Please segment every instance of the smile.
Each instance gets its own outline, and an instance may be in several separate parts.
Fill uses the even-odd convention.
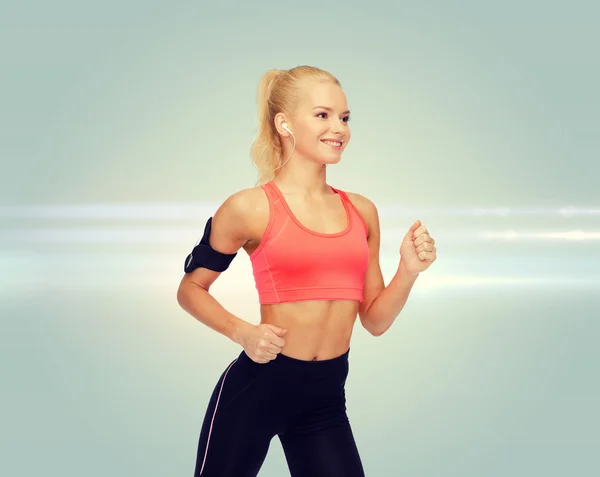
[[[342,143],[342,141],[326,140],[322,140],[323,143],[331,146],[337,149],[341,149]]]

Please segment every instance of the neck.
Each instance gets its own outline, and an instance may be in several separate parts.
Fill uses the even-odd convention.
[[[289,191],[309,195],[320,195],[329,192],[330,190],[327,184],[326,171],[326,166],[308,158],[300,156],[296,150],[296,153],[276,175],[274,181],[277,185]],[[287,157],[288,151],[286,150],[284,156]]]
[[[321,194],[328,191],[326,175],[326,166],[322,164],[312,163],[296,164],[289,164],[284,168],[280,172],[275,178],[274,181],[277,185],[291,191],[313,195]]]

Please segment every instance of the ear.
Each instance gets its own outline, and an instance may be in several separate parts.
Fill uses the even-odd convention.
[[[288,121],[286,121],[285,115],[282,113],[277,113],[275,116],[274,120],[274,124],[277,132],[283,137],[289,137],[291,136],[289,132],[282,127],[283,123],[286,123],[288,128],[290,128],[290,125]]]

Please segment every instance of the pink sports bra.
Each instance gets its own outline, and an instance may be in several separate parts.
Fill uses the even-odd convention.
[[[307,300],[363,300],[364,277],[369,261],[369,251],[367,242],[368,228],[345,192],[332,188],[335,193],[339,194],[346,211],[347,225],[343,231],[331,234],[323,234],[312,231],[303,226],[291,211],[280,190],[272,181],[261,186],[267,195],[270,207],[269,221],[260,244],[250,257],[260,304],[269,304]]]

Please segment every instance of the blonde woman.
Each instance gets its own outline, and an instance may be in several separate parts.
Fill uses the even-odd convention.
[[[321,69],[304,65],[287,70],[270,70],[263,75],[258,91],[259,131],[252,148],[252,157],[260,173],[260,185],[232,194],[207,222],[201,241],[187,257],[177,298],[180,306],[200,322],[242,346],[241,352],[223,372],[209,401],[199,439],[194,477],[257,477],[273,437],[279,437],[292,477],[361,477],[365,475],[346,411],[345,382],[348,375],[351,336],[357,315],[363,327],[376,337],[387,331],[401,311],[418,276],[436,260],[435,242],[424,225],[416,221],[401,242],[398,269],[390,283],[385,287],[379,263],[380,230],[376,206],[365,197],[337,189],[327,184],[326,166],[338,163],[350,139],[348,102],[337,78]],[[229,265],[241,247],[250,256],[260,304],[261,322],[256,326],[232,314],[210,294],[210,286]]]

